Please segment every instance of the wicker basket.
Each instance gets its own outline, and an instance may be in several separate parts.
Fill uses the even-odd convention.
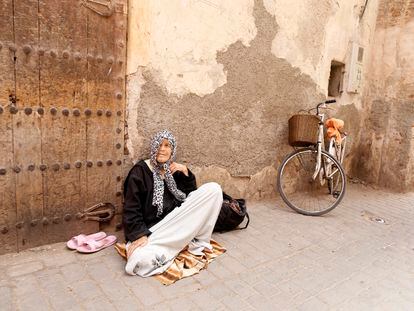
[[[308,114],[299,114],[292,116],[289,120],[289,145],[296,147],[304,147],[312,145],[317,143],[318,135],[318,128],[319,120],[317,116]]]

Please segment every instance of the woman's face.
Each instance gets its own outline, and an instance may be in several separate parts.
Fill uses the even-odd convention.
[[[166,139],[164,139],[160,145],[156,158],[157,162],[159,163],[163,163],[167,162],[170,158],[172,153],[172,149],[170,144],[168,140]]]

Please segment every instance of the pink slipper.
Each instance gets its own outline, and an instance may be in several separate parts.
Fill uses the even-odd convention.
[[[98,241],[94,240],[88,240],[82,245],[77,248],[77,251],[81,253],[91,253],[99,251],[105,248],[114,244],[117,240],[116,236],[110,235]]]
[[[71,238],[66,244],[68,248],[74,250],[78,248],[80,246],[84,244],[89,240],[95,240],[97,241],[102,239],[106,237],[106,233],[102,232],[97,232],[99,233],[89,234],[91,235],[80,234]]]

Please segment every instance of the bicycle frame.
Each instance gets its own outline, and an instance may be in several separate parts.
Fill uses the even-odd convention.
[[[322,165],[321,156],[322,152],[325,148],[324,141],[324,113],[319,113],[318,111],[317,115],[320,120],[318,126],[318,138],[316,146],[317,152],[317,161],[314,174],[313,173],[312,179],[315,180],[317,176],[318,176]]]
[[[335,208],[342,201],[346,188],[346,174],[342,166],[345,155],[345,148],[347,139],[346,134],[341,132],[341,142],[338,142],[337,131],[331,139],[325,142],[325,122],[326,115],[323,109],[327,108],[327,104],[336,102],[336,100],[327,100],[316,105],[317,129],[316,137],[305,141],[310,142],[305,147],[292,145],[295,151],[286,156],[282,162],[278,172],[277,183],[279,192],[284,202],[290,207],[297,212],[305,215],[318,216],[325,214]],[[306,111],[310,114],[313,108]],[[329,197],[324,197],[324,195],[329,195]],[[309,194],[309,200],[306,199]],[[290,181],[295,177],[293,182]],[[329,147],[327,151],[325,147]]]
[[[320,171],[322,167],[322,164],[324,165],[325,178],[329,180],[338,170],[331,172],[328,168],[328,163],[322,162],[322,150],[326,151],[325,150],[324,133],[324,125],[325,113],[320,112],[319,109],[327,108],[326,104],[336,102],[335,100],[329,100],[322,103],[318,104],[317,108],[317,117],[319,118],[317,144],[316,142],[315,148],[317,152],[316,167],[311,179],[315,180],[320,175]],[[335,148],[335,153],[330,155],[334,157],[342,164],[345,152],[346,137],[346,133],[342,133],[343,137],[343,140],[341,144],[336,144],[335,138],[331,138],[329,147],[328,152],[332,147]],[[321,177],[321,186],[324,182],[322,176]],[[302,162],[300,158],[298,159]]]
[[[345,133],[341,133],[343,134],[342,141],[340,144],[337,144],[335,138],[332,137],[330,140],[329,146],[328,148],[328,152],[333,156],[342,164],[343,164],[344,157],[345,155],[345,151],[347,139],[347,134]]]
[[[317,161],[314,174],[313,173],[312,179],[315,180],[319,174],[323,164],[324,166],[325,178],[330,179],[336,174],[338,170],[331,171],[330,163],[322,163],[321,156],[322,150],[325,150],[324,133],[324,124],[325,114],[318,111],[317,115],[320,121],[318,125],[318,138],[316,146],[317,154]],[[340,164],[343,164],[345,153],[347,137],[347,133],[341,133],[342,137],[342,142],[338,144],[333,136],[331,139],[327,151],[334,157],[338,160]],[[325,103],[320,107],[326,108]],[[321,179],[321,185],[323,182]]]
[[[347,139],[347,134],[345,133],[340,133],[343,134],[341,143],[337,143],[335,138],[333,136],[330,140],[328,148],[328,153],[338,160],[342,166],[345,155],[345,151]],[[335,174],[336,174],[338,170],[337,169],[331,172],[331,168],[329,165],[327,171],[326,169],[327,176],[325,177],[330,178],[334,175]]]

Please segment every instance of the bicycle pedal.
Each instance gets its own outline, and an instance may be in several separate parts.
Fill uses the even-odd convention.
[[[334,191],[332,195],[333,195],[334,198],[338,198],[340,194],[340,192],[338,191]]]

